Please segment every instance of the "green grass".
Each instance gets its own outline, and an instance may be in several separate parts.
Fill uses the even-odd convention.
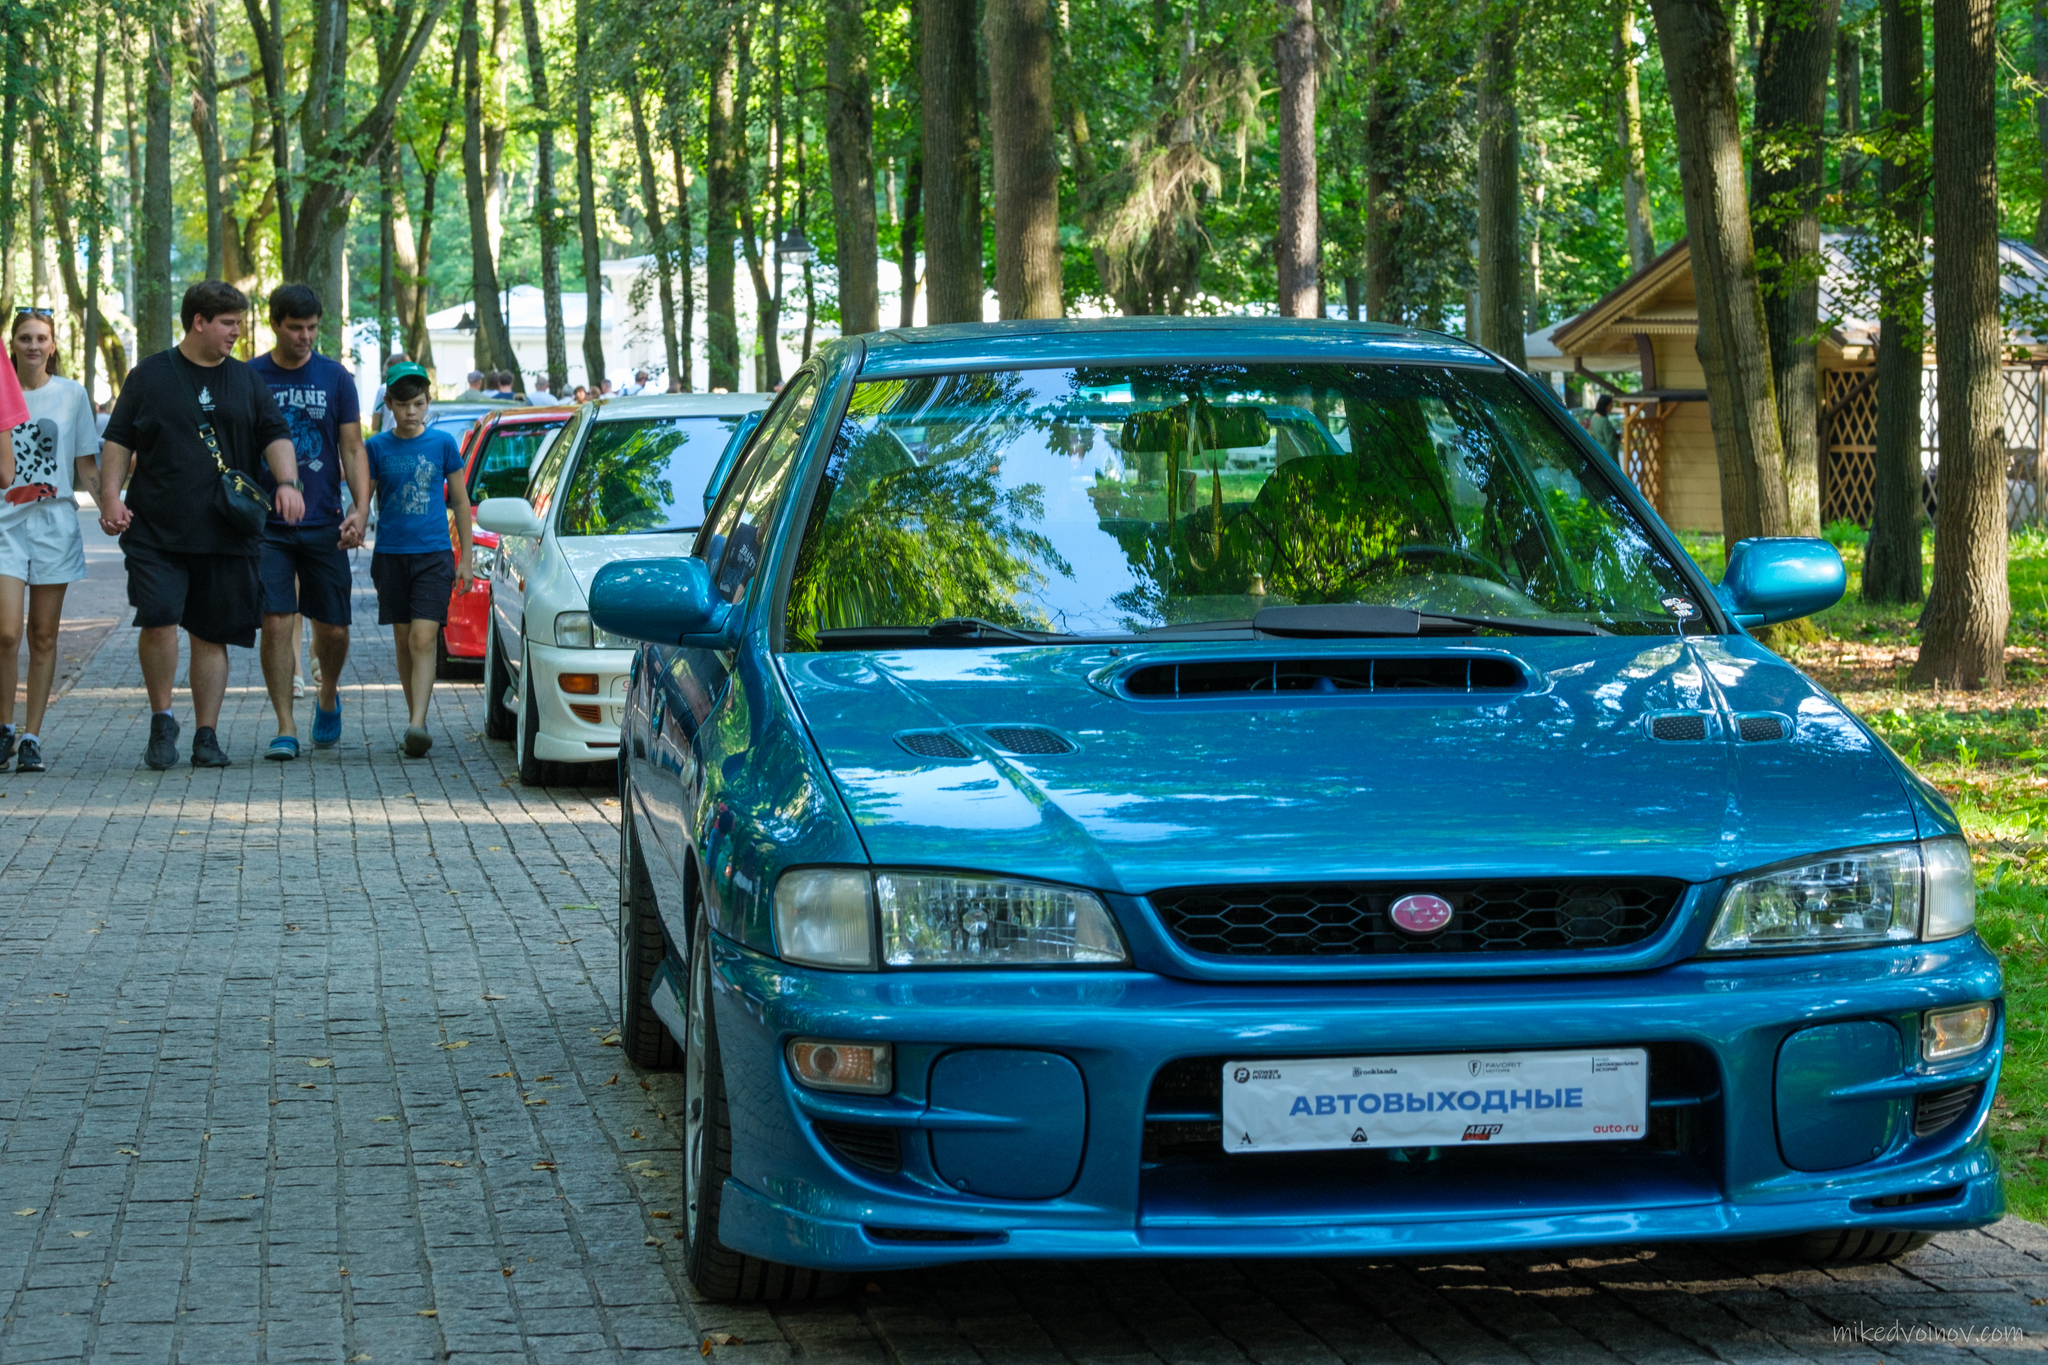
[[[2048,530],[2025,530],[2010,539],[2009,583],[2013,605],[2007,685],[1998,691],[1967,694],[1913,688],[1906,679],[1919,644],[1918,606],[1866,605],[1858,592],[1864,538],[1852,525],[1828,528],[1849,569],[1849,595],[1813,620],[1819,637],[1784,645],[1786,655],[1863,716],[1891,747],[1951,799],[1974,845],[1979,893],[1978,932],[2004,964],[2007,998],[2007,1052],[1991,1124],[1991,1137],[2004,1165],[2011,1211],[2034,1220],[2048,1220],[2048,1026],[2041,1007],[2048,1002],[2048,722]],[[1685,535],[1686,550],[1716,582],[1723,568],[1720,537]],[[1931,576],[1931,538],[1923,556]]]

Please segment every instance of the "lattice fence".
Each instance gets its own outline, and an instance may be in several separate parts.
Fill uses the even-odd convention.
[[[1847,519],[1867,527],[1872,514],[1877,396],[1875,382],[1865,382],[1866,370],[1826,371],[1823,393],[1824,411],[1832,412],[1823,459],[1821,497],[1823,523]],[[2048,425],[2048,398],[2042,373],[2027,368],[2003,371],[2003,429],[2008,457],[2007,484],[2009,523],[2014,526],[2048,521],[2048,461],[2042,460],[2044,425]],[[1938,406],[1934,369],[1923,371],[1921,460],[1928,511],[1934,513],[1938,460]]]
[[[1675,405],[1654,400],[1623,397],[1616,402],[1622,413],[1621,444],[1618,460],[1621,469],[1660,514],[1664,511],[1662,449],[1663,421]]]

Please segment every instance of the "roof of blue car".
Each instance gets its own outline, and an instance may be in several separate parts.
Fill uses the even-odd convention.
[[[863,337],[867,350],[861,373],[875,375],[961,368],[1005,368],[1022,364],[1167,363],[1184,360],[1318,363],[1397,362],[1496,366],[1500,361],[1478,347],[1449,336],[1386,324],[1317,319],[1221,317],[1114,317],[1098,319],[1022,320],[890,330]]]

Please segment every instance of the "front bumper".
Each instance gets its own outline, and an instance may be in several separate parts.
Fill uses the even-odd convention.
[[[1925,1008],[1999,997],[1998,966],[1974,936],[1946,943],[1792,958],[1684,962],[1660,971],[1607,978],[1326,985],[1198,983],[1132,971],[836,973],[796,969],[721,939],[715,941],[715,1008],[735,1140],[719,1235],[732,1248],[788,1264],[871,1270],[994,1258],[1432,1253],[1657,1240],[1762,1237],[1853,1225],[1934,1230],[1982,1226],[2003,1214],[2003,1193],[1984,1129],[1998,1070],[2003,1028],[1977,1056],[1934,1069],[1917,1064],[1911,1031]],[[1433,1158],[1376,1151],[1225,1156],[1217,1145],[1163,1143],[1179,1118],[1158,1087],[1231,1059],[1638,1046],[1686,1060],[1685,1081],[1651,1105],[1682,1112],[1659,1141],[1443,1149]],[[1086,1106],[1072,1183],[1050,1198],[987,1198],[954,1187],[934,1153],[947,1134],[989,1127],[989,1118],[933,1101],[935,1064],[971,1048],[1054,1053],[1078,1070]],[[1777,1123],[1779,1048],[1794,1031],[1842,1021],[1889,1021],[1900,1028],[1902,1067],[1877,1085],[1902,1107],[1882,1152],[1857,1164],[1819,1172],[1792,1170],[1781,1154]],[[896,1046],[897,1092],[879,1099],[802,1090],[787,1074],[782,1046],[797,1035],[888,1041]],[[1915,1095],[1980,1087],[1962,1116],[1926,1136],[1914,1135]],[[895,1132],[900,1170],[874,1169],[848,1157],[869,1135]]]
[[[539,722],[534,747],[536,757],[545,761],[586,763],[612,760],[618,755],[626,692],[634,655],[631,649],[582,649],[528,643],[526,653],[534,675],[523,682],[533,690]],[[596,694],[570,694],[563,691],[559,681],[564,673],[597,675]]]
[[[471,590],[465,594],[458,583],[451,592],[443,638],[450,658],[471,661],[483,661],[488,644],[488,630],[491,613],[491,589],[489,578],[480,577],[473,580]]]

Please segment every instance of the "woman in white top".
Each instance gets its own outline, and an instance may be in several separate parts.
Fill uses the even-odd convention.
[[[53,681],[62,608],[68,584],[86,577],[87,570],[74,486],[98,487],[97,436],[92,403],[81,385],[54,372],[57,346],[50,310],[22,309],[14,317],[10,335],[12,360],[31,420],[13,430],[14,477],[0,499],[0,772],[12,757],[17,772],[44,771],[39,735]],[[13,723],[19,648],[24,628],[24,588],[29,655],[25,725],[17,730]]]

